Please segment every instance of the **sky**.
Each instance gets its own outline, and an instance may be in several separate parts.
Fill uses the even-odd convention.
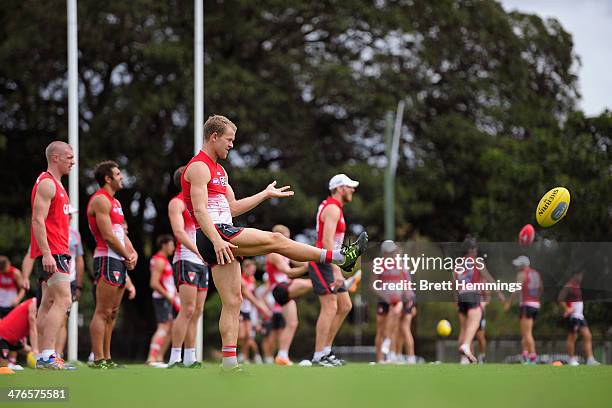
[[[580,57],[582,66],[578,68],[579,88],[582,98],[578,105],[588,116],[596,116],[606,108],[612,111],[612,0],[499,0],[506,11],[516,10],[527,13],[536,14],[543,18],[553,17],[560,21],[565,30],[573,35],[575,53]]]

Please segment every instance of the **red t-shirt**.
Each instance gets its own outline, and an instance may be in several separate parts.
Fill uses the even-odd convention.
[[[28,309],[30,305],[36,298],[30,298],[17,306],[6,316],[0,320],[0,337],[13,345],[29,335],[29,322]]]

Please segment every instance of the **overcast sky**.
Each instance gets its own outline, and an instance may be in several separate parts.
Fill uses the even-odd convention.
[[[553,17],[559,20],[565,29],[573,36],[575,52],[580,56],[582,65],[579,69],[579,88],[582,98],[579,106],[589,115],[597,115],[607,108],[612,111],[612,0],[501,0],[501,4],[507,11],[516,10],[523,12],[534,13],[544,18]]]

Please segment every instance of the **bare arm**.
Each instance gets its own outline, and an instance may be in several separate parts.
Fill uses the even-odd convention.
[[[82,255],[78,255],[75,260],[76,264],[76,276],[77,296],[77,300],[80,296],[80,293],[82,290],[83,285],[84,269],[85,268],[84,259]]]
[[[191,239],[184,229],[184,224],[183,213],[185,209],[185,205],[183,201],[177,198],[173,198],[169,203],[168,208],[168,213],[172,230],[174,235],[181,244],[201,258],[196,245]]]
[[[308,268],[308,263],[300,263],[300,266],[292,267],[283,262],[282,256],[273,252],[268,255],[268,260],[280,271],[286,274],[291,279],[299,277],[303,275],[307,272]]]
[[[126,248],[121,242],[118,237],[115,236],[112,229],[112,225],[110,217],[111,203],[105,198],[98,196],[93,199],[91,205],[91,209],[93,213],[97,227],[106,243],[116,252],[124,258],[129,259],[130,255]],[[126,243],[130,240],[126,239]]]
[[[519,291],[516,291],[511,293],[504,307],[505,310],[509,310],[510,306],[514,300],[515,297],[518,296]],[[524,286],[525,275],[523,271],[517,273],[516,280],[517,283],[521,284],[521,289],[523,284]]]
[[[125,243],[125,247],[127,251],[130,255],[130,258],[127,260],[126,265],[128,270],[132,270],[135,268],[138,258],[138,254],[133,246],[133,245],[127,234],[125,234],[125,238],[124,239]]]
[[[228,242],[223,240],[216,229],[208,212],[207,204],[208,200],[207,184],[211,178],[210,172],[207,166],[202,163],[193,163],[185,170],[185,178],[191,185],[191,198],[195,217],[203,232],[214,245],[217,261],[221,265],[232,262],[235,259],[231,249],[238,247]]]
[[[570,287],[566,284],[561,290],[559,294],[558,299],[559,304],[563,307],[564,311],[564,317],[566,317],[572,313],[573,309],[567,301],[569,291]]]
[[[341,212],[339,207],[335,205],[328,205],[323,211],[321,215],[321,219],[324,223],[324,227],[322,235],[322,244],[324,249],[330,250],[334,250],[334,236],[336,229],[337,224],[340,218]]]
[[[37,302],[35,297],[31,303],[28,309],[29,334],[29,339],[33,354],[38,354],[39,351],[38,346],[38,338],[36,322],[37,320],[36,315],[37,317]]]
[[[22,279],[21,283],[23,289],[28,290],[30,289],[30,276],[33,268],[33,264],[34,260],[30,257],[30,250],[24,256],[22,263]]]
[[[248,300],[259,310],[268,317],[272,315],[272,313],[266,304],[255,296],[247,287],[243,281],[241,281],[241,291],[243,296]]]
[[[150,286],[152,290],[156,291],[162,295],[165,298],[171,302],[174,300],[170,295],[160,283],[160,278],[164,267],[164,263],[160,259],[156,259],[151,268],[150,282]]]
[[[23,298],[25,294],[25,290],[23,288],[23,277],[21,271],[17,270],[14,271],[14,278],[17,289],[19,287],[17,296],[13,301],[13,306],[15,306],[19,304]]]
[[[294,195],[294,191],[288,191],[291,186],[284,186],[280,188],[276,188],[276,181],[274,181],[260,192],[254,195],[242,199],[236,200],[233,190],[228,183],[226,197],[229,204],[232,216],[236,217],[249,211],[257,206],[267,199],[275,197],[278,198],[289,197]]]
[[[490,274],[486,266],[484,266],[481,271],[480,271],[486,282],[493,283],[495,283],[495,281],[491,275]],[[497,295],[501,302],[505,302],[505,298],[504,294],[500,291],[495,291]]]
[[[47,239],[47,234],[45,222],[47,217],[51,202],[55,195],[56,191],[55,184],[49,179],[44,179],[39,182],[33,205],[32,222],[33,235],[43,256],[42,262],[44,271],[51,273],[57,271],[57,267],[53,258],[51,252]]]
[[[128,293],[128,299],[131,300],[135,298],[136,296],[136,289],[129,275],[130,274],[126,275],[126,290]]]

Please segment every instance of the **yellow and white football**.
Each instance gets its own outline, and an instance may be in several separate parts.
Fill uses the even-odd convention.
[[[536,211],[536,219],[539,225],[543,227],[551,227],[559,221],[566,215],[570,202],[570,193],[565,187],[555,187],[549,191],[543,196],[538,205]]]

